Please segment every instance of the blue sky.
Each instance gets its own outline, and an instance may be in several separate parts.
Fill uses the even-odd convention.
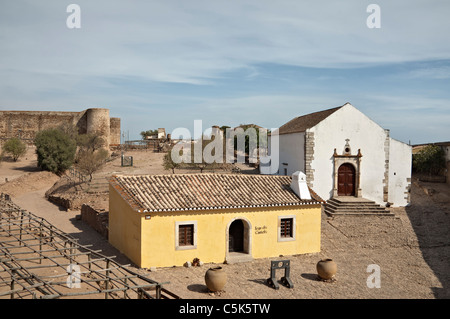
[[[212,125],[235,125],[253,123],[269,128],[278,127],[297,116],[342,105],[349,102],[385,128],[390,129],[393,138],[414,144],[450,140],[450,1],[402,1],[351,0],[345,1],[270,1],[224,0],[196,1],[109,1],[13,0],[0,2],[0,110],[49,110],[77,111],[92,107],[110,108],[110,115],[121,118],[123,131],[132,139],[139,139],[139,131],[163,127],[169,132],[180,126],[193,130],[194,120],[202,120],[204,129]],[[81,29],[68,29],[66,7],[72,3],[78,4],[81,9]],[[366,22],[370,14],[365,10],[372,2],[380,6],[381,28],[368,28]]]

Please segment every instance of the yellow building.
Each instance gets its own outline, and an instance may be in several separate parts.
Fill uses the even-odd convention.
[[[323,201],[307,186],[302,173],[297,172],[293,177],[286,176],[231,174],[185,174],[163,175],[114,176],[110,180],[109,242],[127,256],[138,266],[143,268],[175,266],[180,266],[196,258],[205,263],[217,263],[243,261],[255,258],[273,257],[316,252],[320,252],[321,222],[321,209]]]

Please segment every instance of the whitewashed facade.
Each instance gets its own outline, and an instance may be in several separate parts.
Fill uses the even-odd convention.
[[[338,196],[350,196],[361,197],[374,201],[380,205],[405,206],[409,203],[411,178],[412,154],[411,146],[390,137],[389,131],[381,127],[349,103],[343,106],[298,117],[279,128],[279,175],[291,175],[297,171],[304,172],[309,186],[320,196],[325,200]]]

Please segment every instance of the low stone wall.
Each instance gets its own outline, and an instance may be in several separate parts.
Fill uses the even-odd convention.
[[[47,197],[49,201],[66,209],[67,210],[69,210],[73,208],[73,204],[71,200],[57,195],[50,195]]]
[[[440,183],[445,183],[446,181],[446,176],[436,175],[430,175],[422,174],[424,175],[419,175],[418,178],[421,182]]]
[[[47,195],[47,199],[51,202],[59,206],[60,206],[68,211],[71,210],[80,210],[82,205],[83,205],[84,199],[82,198],[78,198],[74,195],[73,198],[68,197],[70,196],[65,196],[61,194],[55,194],[53,195]]]
[[[108,212],[101,210],[97,210],[89,205],[83,204],[81,208],[81,219],[88,224],[103,236],[108,239]]]

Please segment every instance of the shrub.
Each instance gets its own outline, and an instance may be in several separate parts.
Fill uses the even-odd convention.
[[[172,152],[173,148],[170,148],[168,152],[164,155],[163,162],[163,166],[165,170],[172,170],[172,173],[175,173],[175,169],[180,167],[180,163],[177,163],[177,161],[174,161],[172,156]],[[175,150],[173,156],[176,158],[180,156],[179,154],[176,154]]]
[[[105,163],[109,156],[108,150],[102,148],[98,150],[86,149],[80,149],[77,156],[77,168],[82,172],[90,176],[89,181],[92,181],[93,175],[97,170],[101,168],[101,166]]]
[[[158,135],[158,131],[156,128],[155,130],[151,130],[143,131],[139,134],[141,135],[143,140],[147,139],[147,137],[154,135]]]
[[[425,173],[433,175],[438,175],[441,171],[441,170],[445,168],[445,154],[442,148],[438,146],[434,145],[428,145],[422,149],[417,153],[413,155],[413,171],[421,173]]]
[[[61,174],[67,169],[71,167],[74,162],[76,151],[76,142],[61,130],[55,129],[48,129],[40,132],[36,135],[35,142],[38,161],[38,165],[41,169],[50,171],[54,173]]]
[[[76,141],[78,148],[79,146],[79,151],[84,152],[89,151],[96,152],[94,151],[99,150],[105,145],[103,137],[97,134],[90,133],[86,134],[76,135]]]
[[[22,156],[26,153],[27,145],[19,139],[17,138],[10,138],[3,146],[3,152],[10,155],[13,159],[15,161],[16,161]]]

